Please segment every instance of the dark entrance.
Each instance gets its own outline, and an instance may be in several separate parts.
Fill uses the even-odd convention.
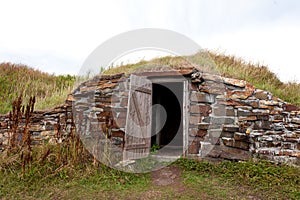
[[[183,121],[182,117],[183,109],[183,82],[164,82],[162,83],[153,83],[152,92],[152,103],[153,107],[152,114],[152,129],[151,146],[156,145],[163,149],[162,151],[174,154],[178,154],[181,155],[183,151]]]

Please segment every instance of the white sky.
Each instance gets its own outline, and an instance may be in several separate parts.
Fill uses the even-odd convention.
[[[58,74],[77,74],[84,61],[93,50],[103,42],[120,33],[139,28],[158,28],[169,29],[183,34],[197,42],[201,47],[238,56],[256,63],[265,64],[284,81],[295,80],[300,81],[300,63],[298,57],[300,45],[300,1],[296,0],[150,0],[122,0],[92,1],[88,0],[82,1],[74,1],[53,0],[49,1],[31,0],[16,0],[4,1],[0,0],[0,62],[8,62],[23,63],[46,72]]]

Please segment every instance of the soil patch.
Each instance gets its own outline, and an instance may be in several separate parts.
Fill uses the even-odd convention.
[[[151,173],[151,179],[154,186],[165,186],[181,184],[180,178],[181,174],[181,170],[178,167],[174,166],[169,166],[158,170]]]

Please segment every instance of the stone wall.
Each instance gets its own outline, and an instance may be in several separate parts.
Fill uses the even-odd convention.
[[[129,79],[124,76],[124,74],[116,74],[118,75],[108,76],[103,75],[92,79],[83,83],[75,90],[74,90],[70,100],[73,102],[73,114],[77,132],[83,137],[88,138],[88,137],[95,141],[101,142],[107,138],[111,139],[112,144],[123,147],[127,112],[128,97]]]
[[[66,104],[61,106],[56,107],[50,110],[38,111],[34,111],[33,115],[31,119],[31,123],[29,125],[28,129],[31,135],[32,144],[35,145],[42,144],[47,142],[52,143],[57,143],[62,142],[64,136],[68,134],[71,130],[73,126],[72,111],[72,104],[68,101],[66,101]],[[10,121],[9,115],[0,115],[0,151],[3,151],[8,146],[10,138],[12,134],[12,121]],[[24,115],[19,123],[17,131],[18,137],[21,142],[22,138],[22,134],[25,126],[25,118]]]
[[[236,160],[247,160],[253,157],[299,165],[300,161],[300,112],[298,108],[275,97],[269,92],[258,89],[244,81],[204,73],[194,70],[184,75],[189,81],[189,134],[189,142],[188,155],[196,157],[209,157]],[[123,74],[109,76],[107,75],[98,76],[79,85],[67,99],[64,105],[45,111],[35,111],[29,129],[31,133],[33,144],[41,144],[45,142],[62,142],[63,136],[69,133],[73,129],[90,140],[98,143],[108,138],[114,144],[122,148],[124,144],[124,140],[127,112],[129,85],[130,77]],[[0,115],[0,146],[3,150],[7,147],[10,130],[10,123],[8,115]],[[20,123],[20,129],[25,124]]]
[[[300,165],[300,112],[298,107],[289,104],[274,96],[269,92],[257,89],[246,82],[241,80],[231,79],[198,72],[192,73],[190,96],[191,103],[190,108],[190,129],[189,133],[191,140],[189,153],[218,158],[242,160],[247,160],[252,157],[257,157],[279,162],[285,162]]]
[[[126,122],[128,95],[128,79],[125,79],[122,74],[111,76],[106,76],[96,77],[80,84],[67,98],[65,104],[49,110],[39,111],[34,111],[28,130],[31,133],[32,145],[47,143],[45,142],[56,143],[63,142],[64,137],[71,132],[71,129],[75,129],[83,137],[91,137],[98,140],[100,139],[111,138],[113,143],[122,146],[124,138],[124,134]],[[0,150],[3,151],[8,145],[10,137],[12,133],[11,126],[12,123],[9,118],[9,114],[5,115],[0,115]],[[21,141],[22,134],[25,124],[25,119],[24,116],[19,124],[18,129]]]

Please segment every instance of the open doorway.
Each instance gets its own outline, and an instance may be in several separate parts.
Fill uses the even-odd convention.
[[[152,104],[153,108],[152,113],[152,128],[151,147],[156,146],[154,147],[160,148],[159,153],[165,156],[181,156],[183,152],[183,144],[184,146],[183,137],[183,95],[184,85],[183,80],[179,82],[157,82],[152,84]]]
[[[138,159],[148,157],[152,146],[154,146],[160,149],[154,154],[164,158],[185,156],[188,144],[188,114],[187,112],[189,103],[188,100],[188,81],[181,77],[174,76],[174,77],[152,77],[132,75],[130,77],[130,85],[125,133],[125,140],[123,152],[123,160],[127,160]]]

